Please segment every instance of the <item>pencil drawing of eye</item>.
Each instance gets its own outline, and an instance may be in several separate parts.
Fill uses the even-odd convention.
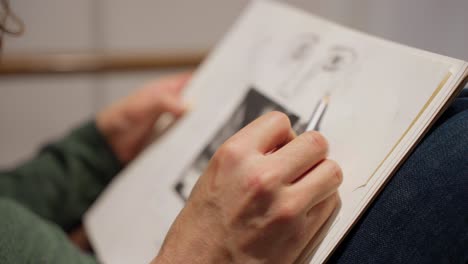
[[[325,63],[322,67],[323,70],[329,72],[334,72],[339,71],[345,68],[350,65],[356,60],[357,56],[357,54],[354,49],[348,47],[342,46],[335,46],[330,49],[328,57]]]
[[[249,48],[248,55],[250,62],[254,64],[258,64],[261,63],[262,56],[264,55],[265,50],[269,50],[268,49],[271,45],[273,41],[273,40],[272,36],[266,35],[262,35],[256,37],[252,44]]]
[[[295,63],[302,62],[307,59],[307,58],[313,51],[315,47],[319,42],[319,37],[313,33],[306,33],[292,39],[287,45],[287,49],[286,56],[282,58],[282,62],[287,64],[290,63]]]

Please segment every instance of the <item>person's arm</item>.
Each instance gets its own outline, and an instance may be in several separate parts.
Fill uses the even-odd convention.
[[[82,215],[115,174],[120,170],[121,165],[97,128],[94,122],[90,122],[75,130],[58,142],[48,145],[41,150],[36,157],[13,170],[0,172],[0,196],[9,198],[20,203],[43,218],[56,223],[66,230],[78,223]]]
[[[43,263],[52,264],[56,263],[79,264],[97,264],[96,259],[92,256],[84,253],[69,241],[66,235],[61,228],[54,223],[43,219],[17,202],[7,198],[0,198],[0,263]]]
[[[121,166],[132,160],[148,142],[154,123],[162,113],[168,112],[178,117],[184,112],[185,108],[180,96],[181,90],[190,75],[184,74],[163,79],[148,85],[128,97],[99,113],[95,122],[91,122],[77,129],[63,139],[47,146],[34,158],[17,168],[9,171],[0,172],[0,263],[97,263],[93,257],[84,253],[71,243],[64,231],[80,221],[82,215],[116,173],[120,170]]]
[[[156,81],[145,86],[129,96],[105,109],[98,114],[95,122],[91,122],[77,129],[63,139],[47,146],[33,159],[12,170],[0,172],[0,197],[9,198],[18,202],[43,218],[58,224],[64,229],[68,229],[79,222],[83,214],[122,166],[134,159],[147,143],[151,135],[155,123],[162,113],[170,113],[177,117],[181,116],[185,110],[185,106],[181,99],[181,92],[191,74],[180,74]]]

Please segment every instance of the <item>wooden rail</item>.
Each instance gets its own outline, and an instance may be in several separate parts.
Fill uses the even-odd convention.
[[[119,53],[106,54],[84,53],[34,54],[4,54],[0,61],[0,75],[37,74],[76,73],[90,73],[120,71],[135,71],[157,69],[197,67],[207,54],[204,52],[194,52],[192,53]]]

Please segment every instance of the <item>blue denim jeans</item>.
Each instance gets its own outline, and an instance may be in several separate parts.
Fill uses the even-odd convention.
[[[451,106],[436,123],[384,189],[352,230],[331,257],[328,263],[468,263],[468,89],[466,88]]]

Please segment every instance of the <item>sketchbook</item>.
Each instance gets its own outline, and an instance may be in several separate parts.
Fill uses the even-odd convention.
[[[218,146],[242,127],[264,113],[274,110],[282,111],[288,115],[296,132],[301,133],[319,101],[326,95],[330,101],[320,123],[320,130],[330,143],[330,158],[336,160],[343,168],[344,180],[339,190],[342,203],[323,229],[317,242],[296,261],[300,263],[321,263],[325,261],[431,125],[462,88],[467,74],[467,62],[431,53],[384,40],[333,23],[278,2],[259,0],[251,3],[232,28],[200,67],[188,86],[184,96],[194,102],[194,108],[161,138],[153,143],[133,162],[120,173],[86,214],[84,220],[86,229],[100,261],[104,263],[148,263],[157,253],[172,222],[183,207],[186,198]]]

